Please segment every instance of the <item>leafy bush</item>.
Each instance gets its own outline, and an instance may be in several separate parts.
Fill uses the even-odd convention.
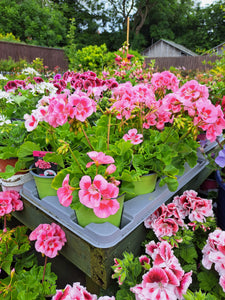
[[[77,50],[76,55],[76,59],[71,66],[71,67],[76,69],[77,70],[81,70],[85,71],[89,70],[102,71],[106,65],[110,64],[110,62],[113,63],[114,58],[114,54],[107,51],[107,48],[105,44],[104,44],[100,46],[95,45],[91,45],[87,47],[82,48],[81,50]]]
[[[5,35],[4,35],[0,33],[0,40],[2,41],[15,42],[20,43],[20,39],[15,37],[12,33],[8,33]]]

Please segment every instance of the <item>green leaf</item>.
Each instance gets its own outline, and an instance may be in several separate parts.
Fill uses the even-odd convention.
[[[21,145],[18,151],[18,157],[20,158],[28,156],[32,156],[33,155],[33,151],[40,151],[41,149],[38,145],[32,142],[28,141],[27,142],[23,142],[25,143]]]
[[[208,292],[209,292],[215,288],[218,284],[218,279],[219,281],[218,275],[217,273],[212,271],[213,270],[204,270],[204,272],[201,272],[197,274],[197,277],[200,282],[200,288],[205,291]]]

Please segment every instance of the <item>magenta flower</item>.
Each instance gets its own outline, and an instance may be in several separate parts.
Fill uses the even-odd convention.
[[[68,284],[66,286],[63,290],[57,290],[55,295],[53,296],[52,300],[74,299],[81,300],[97,300],[97,295],[89,293],[86,289],[86,287],[83,287],[79,282],[75,282],[72,286]],[[106,296],[102,296],[98,298],[98,300],[115,300],[115,298],[113,295],[112,297]]]
[[[87,163],[86,167],[88,168],[93,164],[95,163],[98,168],[99,165],[106,164],[111,164],[115,162],[113,158],[111,156],[107,155],[102,152],[101,152],[91,151],[93,152],[88,152],[87,155],[94,161],[92,162]]]
[[[62,186],[62,187],[57,190],[57,195],[59,199],[59,201],[62,205],[67,207],[72,203],[72,199],[73,199],[72,193],[74,189],[74,188],[69,185],[69,174],[67,174],[63,181]]]
[[[137,131],[137,129],[133,128],[135,129],[130,129],[128,132],[128,134],[125,134],[123,137],[123,138],[125,141],[129,141],[133,144],[136,145],[134,144],[139,144],[143,142],[142,137],[143,139],[143,135],[142,134],[138,134]]]
[[[29,236],[30,241],[36,240],[35,245],[35,247],[36,251],[40,252],[46,256],[52,258],[54,258],[62,248],[64,245],[66,241],[66,237],[64,232],[59,225],[58,225],[54,223],[50,224],[40,224],[34,231],[33,230]]]

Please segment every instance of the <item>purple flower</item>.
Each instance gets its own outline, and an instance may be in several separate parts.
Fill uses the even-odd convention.
[[[224,168],[225,166],[225,147],[224,149],[220,151],[218,156],[216,157],[215,162],[217,164],[222,168]]]

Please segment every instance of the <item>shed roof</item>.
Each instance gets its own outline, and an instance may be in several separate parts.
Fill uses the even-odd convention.
[[[163,39],[161,39],[159,40],[149,47],[143,51],[143,53],[150,49],[154,46],[161,42],[161,41],[168,44],[173,47],[191,56],[196,56],[198,55],[194,52],[190,50],[182,45],[175,43],[175,42]]]

